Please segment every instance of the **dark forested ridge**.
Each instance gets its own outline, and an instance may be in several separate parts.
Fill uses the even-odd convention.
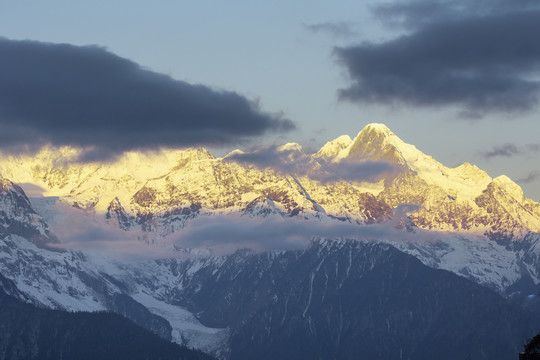
[[[308,250],[296,252],[284,252],[272,255],[239,253],[217,271],[207,269],[196,274],[190,283],[183,284],[188,307],[199,314],[202,320],[214,326],[231,328],[231,359],[364,359],[369,360],[414,359],[418,360],[493,359],[516,359],[524,341],[539,330],[540,322],[537,317],[492,291],[447,271],[429,268],[412,256],[402,253],[390,245],[347,241],[314,243]]]
[[[213,358],[200,352],[191,350],[167,341],[152,333],[134,324],[126,318],[112,313],[70,313],[56,310],[42,309],[23,302],[8,294],[14,288],[9,281],[0,275],[0,360],[56,360],[60,359],[95,360],[152,360],[209,360]]]

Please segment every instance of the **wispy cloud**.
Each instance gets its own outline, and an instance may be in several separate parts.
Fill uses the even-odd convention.
[[[317,33],[326,33],[331,35],[337,38],[351,38],[354,36],[358,35],[354,28],[353,24],[349,22],[322,22],[320,23],[309,24],[303,23],[303,27],[309,31]]]
[[[508,143],[507,144],[497,145],[493,146],[491,150],[479,152],[483,157],[487,159],[491,159],[497,157],[511,157],[521,155],[533,155],[540,152],[540,144],[530,144],[519,146],[514,144]]]
[[[517,180],[518,183],[527,184],[535,182],[540,180],[540,172],[536,171],[532,172],[531,172],[525,177]]]
[[[294,123],[280,116],[263,112],[257,103],[231,91],[219,91],[203,85],[191,84],[149,70],[132,61],[114,54],[99,46],[79,46],[31,41],[17,41],[0,38],[0,145],[0,149],[32,151],[48,143],[58,146],[68,145],[85,148],[87,159],[113,157],[128,150],[201,145],[226,145],[246,141],[269,132],[285,132],[294,128]]]
[[[412,234],[402,230],[399,225],[402,219],[419,209],[418,205],[404,204],[393,210],[393,219],[381,224],[363,225],[335,220],[320,221],[276,216],[251,218],[237,214],[202,216],[189,221],[184,228],[163,238],[140,230],[125,231],[108,222],[102,217],[86,213],[82,210],[73,208],[66,204],[60,204],[58,217],[51,228],[60,242],[50,246],[61,249],[89,253],[96,253],[125,260],[137,260],[161,258],[188,258],[211,254],[218,255],[229,254],[241,249],[249,249],[260,252],[274,250],[292,250],[305,248],[315,238],[343,238],[361,240],[386,241],[414,241],[414,239],[434,239],[433,234],[416,233]]]
[[[486,159],[490,159],[494,157],[511,157],[513,156],[521,153],[521,151],[516,145],[512,144],[503,144],[505,145],[500,145],[494,146],[491,150],[484,152],[482,152],[482,154]]]
[[[525,146],[527,150],[528,151],[532,153],[536,153],[540,152],[540,143],[536,144],[529,144],[525,145]]]
[[[341,238],[374,241],[394,241],[398,239],[402,241],[413,241],[421,238],[432,239],[437,238],[432,234],[414,234],[404,231],[398,227],[398,223],[408,214],[418,210],[418,206],[405,204],[394,210],[394,217],[392,221],[383,224],[361,225],[337,221],[310,221],[293,218],[284,218],[277,216],[256,219],[233,215],[225,216],[215,216],[195,219],[189,222],[186,227],[179,232],[171,235],[172,242],[183,248],[201,248],[210,250],[215,254],[224,254],[247,248],[257,251],[282,250],[291,250],[305,248],[313,238],[325,238],[334,239]]]
[[[136,259],[180,257],[186,254],[174,251],[174,245],[166,239],[159,239],[151,233],[144,232],[139,229],[124,231],[114,224],[107,222],[104,216],[96,216],[92,213],[88,213],[83,210],[74,208],[66,204],[60,202],[55,205],[56,219],[51,225],[51,230],[56,236],[59,242],[49,246],[61,249],[103,254],[112,257],[127,259]]]
[[[24,191],[27,196],[31,198],[32,197],[42,197],[44,192],[45,192],[45,189],[35,184],[29,183],[20,183],[16,184],[19,185]]]
[[[344,160],[339,162],[318,162],[298,148],[294,147],[286,148],[275,146],[271,146],[244,153],[235,153],[230,155],[225,158],[226,161],[236,162],[245,165],[250,165],[262,169],[270,168],[278,172],[286,174],[292,174],[298,176],[305,176],[318,181],[324,184],[340,181],[361,182],[366,181],[376,181],[388,176],[395,175],[403,169],[399,166],[385,162],[360,162],[348,160]]]

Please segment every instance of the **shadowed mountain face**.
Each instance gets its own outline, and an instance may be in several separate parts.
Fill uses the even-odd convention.
[[[40,244],[55,242],[55,237],[49,231],[48,224],[34,211],[29,200],[21,187],[7,179],[0,177],[0,237],[11,234],[15,234],[26,238]]]
[[[181,279],[179,288],[169,301],[182,303],[198,315],[204,323],[217,327],[231,327],[231,359],[411,359],[507,359],[515,357],[525,339],[533,335],[540,325],[540,319],[507,301],[497,294],[449,272],[429,268],[413,257],[405,254],[388,245],[347,241],[336,242],[324,241],[315,243],[306,251],[265,254],[238,253],[229,257],[220,265],[200,268],[192,276]]]
[[[149,359],[164,360],[169,359],[200,360],[213,359],[206,355],[169,342],[139,327],[128,320],[116,314],[110,313],[71,313],[54,310],[41,309],[29,304],[24,303],[12,296],[7,294],[3,289],[13,289],[14,284],[0,275],[0,281],[3,285],[0,289],[0,358],[5,360],[56,359],[107,359],[116,360]]]

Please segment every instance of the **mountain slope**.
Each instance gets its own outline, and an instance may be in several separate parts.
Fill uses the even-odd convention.
[[[55,310],[41,309],[34,306],[20,301],[0,290],[0,358],[7,360],[54,359],[111,359],[118,360],[153,359],[196,360],[211,359],[211,357],[166,341],[151,333],[135,325],[123,317],[110,313],[69,313]],[[0,281],[6,283],[10,281],[0,276]]]
[[[183,304],[197,314],[204,323],[217,327],[231,327],[231,359],[331,358],[348,359],[364,358],[369,359],[460,359],[464,358],[507,359],[516,355],[524,339],[535,333],[540,323],[539,318],[508,302],[497,294],[449,272],[429,268],[413,257],[402,253],[386,244],[326,240],[314,242],[307,250],[259,254],[240,252],[222,259],[196,263],[162,262],[158,271],[146,269],[146,292],[159,294],[172,302]],[[174,287],[160,282],[161,275],[167,271],[178,274]]]

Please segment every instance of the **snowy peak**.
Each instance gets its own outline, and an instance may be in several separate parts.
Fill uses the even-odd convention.
[[[107,209],[106,218],[107,219],[116,223],[117,226],[124,230],[129,230],[134,226],[135,220],[129,215],[121,204],[117,196],[116,198],[112,200]]]
[[[277,149],[279,152],[293,151],[297,151],[302,152],[303,150],[302,146],[300,144],[293,142],[279,146]]]
[[[466,180],[467,179],[480,179],[485,178],[490,176],[484,171],[479,168],[475,165],[470,164],[469,162],[466,162],[461,165],[457,167],[452,169],[452,170],[456,176],[459,176]]]
[[[336,157],[341,151],[351,144],[352,141],[349,135],[343,135],[333,140],[328,142],[315,154],[313,156],[320,159],[325,160],[329,160]]]
[[[449,168],[440,163],[430,156],[425,154],[413,145],[405,143],[384,124],[373,123],[364,127],[353,140],[334,157],[333,161],[338,162],[344,160],[367,161],[381,161],[403,166],[431,186],[437,186],[454,198],[459,194],[459,199],[473,203],[475,197],[479,196],[492,180],[488,174],[477,167],[468,163],[455,168]]]
[[[493,222],[500,224],[494,227],[498,233],[507,234],[524,234],[531,230],[540,233],[540,204],[526,198],[521,188],[506,176],[502,175],[494,179],[487,187],[480,196],[475,199],[476,205],[486,208],[489,215],[494,219]]]
[[[41,216],[34,211],[29,200],[21,187],[6,179],[0,176],[0,238],[5,235],[12,234],[18,235],[26,238],[38,244],[42,244],[56,240],[49,234],[48,226]]]
[[[6,210],[10,207],[15,207],[30,209],[31,207],[30,201],[28,199],[22,188],[15,184],[9,180],[0,176],[0,196],[2,209]]]
[[[526,199],[523,191],[520,186],[513,181],[505,175],[502,175],[492,180],[493,182],[503,189],[516,200],[520,203],[523,203]]]
[[[208,150],[201,146],[196,146],[198,147],[193,147],[185,150],[175,151],[171,151],[175,154],[181,159],[188,159],[193,161],[208,160],[215,159],[215,156]]]
[[[366,126],[361,130],[353,141],[337,155],[337,159],[352,159],[364,161],[384,161],[405,166],[406,162],[401,153],[400,148],[403,145],[407,145],[392,132],[389,128],[382,124],[373,123]]]

